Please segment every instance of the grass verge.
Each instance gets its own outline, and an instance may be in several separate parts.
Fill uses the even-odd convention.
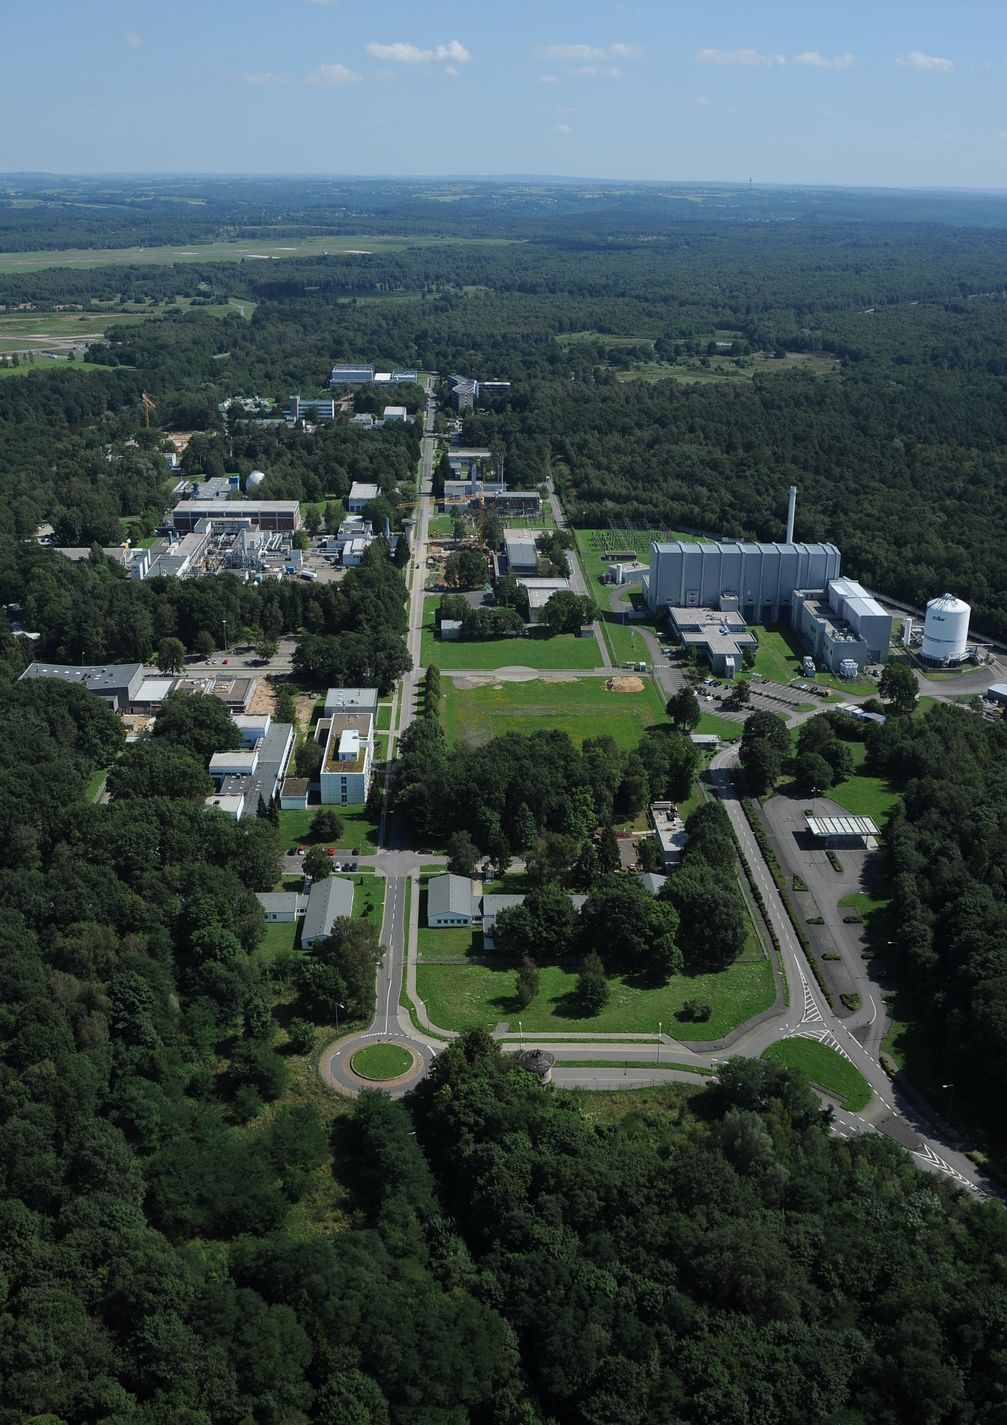
[[[870,1086],[853,1064],[834,1050],[814,1040],[799,1038],[792,1038],[776,1042],[765,1051],[762,1057],[804,1072],[810,1081],[840,1098],[844,1109],[857,1113],[867,1106],[871,1096]]]

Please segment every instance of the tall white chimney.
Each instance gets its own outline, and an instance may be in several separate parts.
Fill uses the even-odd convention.
[[[797,492],[797,487],[793,485],[789,487],[788,496],[788,509],[786,535],[786,541],[788,544],[793,543]]]

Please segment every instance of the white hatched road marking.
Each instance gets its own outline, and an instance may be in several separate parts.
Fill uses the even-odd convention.
[[[827,1026],[812,989],[801,967],[797,966],[803,989],[804,1003],[801,1023],[791,1037],[802,1037],[814,1040],[837,1052],[851,1062],[850,1057],[835,1035]]]
[[[979,1191],[978,1187],[934,1151],[928,1143],[923,1142],[921,1149],[913,1150],[914,1154],[938,1170],[948,1175],[961,1184],[973,1191]]]

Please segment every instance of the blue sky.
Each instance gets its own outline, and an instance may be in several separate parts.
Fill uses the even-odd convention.
[[[677,1],[474,0],[466,6],[441,0],[156,0],[10,0],[4,19],[5,62],[0,97],[0,171],[43,169],[59,172],[171,171],[395,174],[541,174],[641,179],[1007,188],[1007,4],[1001,0],[725,0],[704,4]]]

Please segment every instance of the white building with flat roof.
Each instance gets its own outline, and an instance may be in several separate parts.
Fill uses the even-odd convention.
[[[334,712],[331,716],[320,718],[316,735],[323,746],[323,759],[319,779],[321,803],[328,805],[352,805],[364,802],[369,788],[373,757],[373,716],[368,711],[354,712]]]
[[[354,482],[351,486],[346,504],[347,509],[350,513],[361,514],[368,504],[379,497],[379,487],[376,483]]]

